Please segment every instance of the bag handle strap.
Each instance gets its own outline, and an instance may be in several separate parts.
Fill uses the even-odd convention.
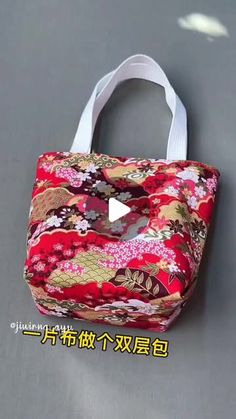
[[[90,153],[91,149],[93,133],[99,114],[112,94],[117,85],[122,82],[129,79],[136,78],[148,80],[164,87],[165,93],[166,101],[171,111],[173,116],[169,134],[167,149],[167,160],[186,160],[187,156],[187,122],[186,111],[184,106],[169,82],[164,72],[158,64],[151,58],[145,55],[140,54],[129,57],[124,61],[113,71],[104,76],[96,85],[88,102],[82,114],[74,140],[70,152]]]

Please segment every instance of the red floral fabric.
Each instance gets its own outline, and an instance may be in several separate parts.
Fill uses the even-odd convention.
[[[33,190],[27,241],[27,256],[25,266],[25,278],[30,288],[37,307],[43,314],[72,317],[102,323],[149,329],[155,331],[165,331],[178,315],[194,289],[213,208],[219,173],[215,168],[193,161],[171,161],[161,160],[111,157],[100,154],[88,154],[56,152],[42,154],[38,161],[35,184]],[[108,201],[112,197],[129,206],[131,210],[129,214],[111,224],[108,219]]]

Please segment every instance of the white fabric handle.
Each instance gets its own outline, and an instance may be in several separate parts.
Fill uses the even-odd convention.
[[[70,152],[91,153],[91,148],[93,135],[98,116],[118,84],[129,79],[136,78],[148,80],[164,87],[166,100],[173,116],[168,140],[166,160],[186,160],[187,156],[187,121],[185,108],[170,84],[164,72],[158,64],[151,58],[145,55],[139,54],[129,57],[124,61],[113,71],[104,76],[96,85],[88,102],[82,114],[74,140]]]

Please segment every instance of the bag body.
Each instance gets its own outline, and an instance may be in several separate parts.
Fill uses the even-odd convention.
[[[39,157],[32,197],[27,242],[27,256],[25,266],[25,278],[31,290],[36,306],[42,314],[64,316],[101,323],[147,329],[160,332],[165,331],[178,315],[193,291],[213,210],[216,189],[219,176],[217,169],[202,163],[186,160],[187,146],[186,117],[185,109],[157,63],[144,55],[136,55],[128,59],[98,82],[82,116],[75,139],[70,152],[53,152],[45,153]],[[134,77],[147,79],[160,84],[165,88],[167,102],[173,114],[166,159],[151,159],[115,157],[90,152],[93,132],[98,115],[115,88],[121,81]],[[128,209],[123,217],[115,213],[120,204]],[[115,214],[114,221],[111,216],[112,210]],[[112,207],[113,200],[118,206]]]

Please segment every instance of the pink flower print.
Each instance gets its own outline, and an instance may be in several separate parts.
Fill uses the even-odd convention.
[[[175,260],[175,254],[173,250],[167,248],[162,242],[154,240],[147,241],[140,239],[133,239],[133,240],[122,242],[112,242],[105,245],[104,248],[97,247],[92,245],[90,248],[90,250],[103,254],[105,254],[109,256],[113,256],[113,260],[108,260],[97,263],[107,267],[115,268],[117,269],[122,268],[128,264],[132,259],[138,258],[144,254],[149,253],[161,257],[171,263]]]
[[[71,185],[75,187],[79,187],[82,185],[82,181],[79,173],[74,169],[70,167],[68,168],[60,167],[56,169],[56,174],[58,177],[65,178]]]
[[[73,252],[71,249],[67,249],[63,251],[63,255],[68,257],[73,256],[74,253]]]
[[[80,247],[81,246],[81,242],[73,242],[73,245],[76,247]]]
[[[63,245],[61,243],[57,243],[53,245],[53,249],[57,251],[61,251],[63,249]]]
[[[62,294],[63,294],[63,292],[61,288],[60,287],[56,287],[51,285],[47,283],[46,285],[46,289],[50,292],[58,292]]]
[[[46,264],[44,263],[39,261],[35,266],[34,264],[34,268],[37,272],[41,272],[44,271]]]
[[[165,217],[163,216],[161,217],[157,217],[150,220],[150,228],[161,230],[162,229],[167,225],[167,221]]]
[[[217,178],[214,174],[212,178],[208,178],[206,181],[206,185],[210,193],[214,193],[216,191],[217,183]]]
[[[50,173],[53,167],[53,164],[52,163],[48,161],[49,162],[44,162],[40,164],[40,167],[44,169],[45,172]]]
[[[34,263],[40,260],[40,255],[38,254],[36,255],[35,255],[31,258],[31,262]]]
[[[59,263],[57,265],[59,269],[65,272],[72,273],[79,275],[83,274],[84,270],[85,269],[78,265],[70,261],[63,261]]]
[[[57,262],[57,260],[58,260],[56,256],[49,256],[48,258],[48,262],[53,263]]]
[[[35,231],[32,236],[28,242],[29,245],[32,246],[36,243],[35,237],[36,238],[38,236],[48,228],[48,224],[44,221],[40,223],[39,223]]]

